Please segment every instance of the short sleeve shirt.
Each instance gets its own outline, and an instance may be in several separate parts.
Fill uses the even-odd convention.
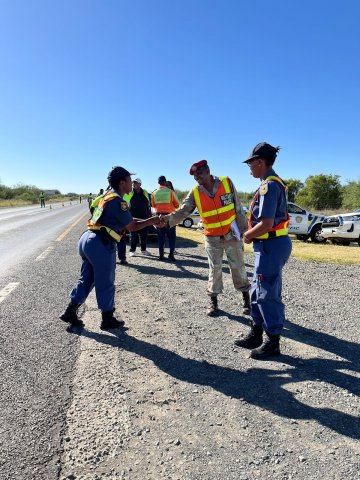
[[[272,180],[263,181],[257,193],[257,198],[253,206],[251,220],[252,226],[255,226],[263,218],[270,218],[274,219],[274,226],[276,226],[287,218],[287,201],[284,189],[279,182]],[[272,168],[267,174],[267,176],[278,176]]]
[[[129,224],[133,219],[129,209],[128,203],[126,202],[118,191],[112,189],[112,192],[120,195],[120,197],[117,197],[106,203],[102,214],[99,220],[99,223],[114,230],[119,233],[120,233],[124,230],[125,226]]]

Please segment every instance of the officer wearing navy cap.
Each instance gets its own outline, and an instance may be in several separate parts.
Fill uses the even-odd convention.
[[[259,359],[280,355],[279,339],[284,325],[285,313],[281,295],[282,283],[282,269],[290,256],[292,247],[288,232],[289,217],[287,207],[286,185],[273,169],[273,165],[280,149],[264,142],[256,145],[253,149],[248,159],[243,162],[247,164],[253,177],[261,179],[261,184],[255,195],[250,208],[248,223],[248,230],[243,234],[244,243],[253,243],[253,250],[255,254],[254,272],[251,290],[251,307],[252,325],[251,330],[247,336],[235,340],[235,345],[252,350],[250,357]],[[266,335],[265,341],[262,340],[264,331]]]
[[[70,294],[70,302],[60,319],[75,326],[83,326],[83,322],[77,317],[77,311],[80,305],[84,303],[90,292],[95,287],[98,306],[102,313],[101,329],[105,330],[122,326],[124,322],[115,318],[113,314],[115,310],[115,291],[116,243],[120,241],[126,230],[130,231],[136,231],[148,226],[160,223],[159,217],[155,216],[144,220],[133,218],[129,210],[128,203],[122,198],[132,190],[131,172],[122,167],[116,166],[108,174],[109,189],[94,208],[93,214],[87,225],[88,230],[84,232],[79,241],[79,253],[82,259],[81,274],[77,283]]]

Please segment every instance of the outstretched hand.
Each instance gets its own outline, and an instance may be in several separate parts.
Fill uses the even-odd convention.
[[[167,223],[162,215],[158,215],[160,216],[156,216],[152,217],[153,223],[156,227],[161,228],[165,227]]]

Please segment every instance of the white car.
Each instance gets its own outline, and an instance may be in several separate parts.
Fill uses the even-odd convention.
[[[332,242],[330,243],[341,245],[348,245],[352,242],[356,242],[360,245],[360,212],[348,213],[330,216],[325,218],[322,225],[322,236]]]
[[[288,202],[288,212],[290,217],[289,232],[290,234],[294,234],[300,240],[307,240],[309,237],[313,243],[325,243],[326,239],[321,235],[322,223],[325,218],[325,216],[314,214],[310,212],[298,205],[292,202]]]
[[[187,228],[191,228],[193,224],[194,225],[198,225],[200,221],[200,216],[197,210],[196,208],[193,213],[188,217],[184,219],[182,223],[179,224]]]

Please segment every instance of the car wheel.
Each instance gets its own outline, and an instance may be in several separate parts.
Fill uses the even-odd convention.
[[[321,235],[322,224],[318,224],[314,226],[310,234],[311,241],[314,243],[320,244],[321,243],[326,243],[327,239],[322,236]]]
[[[191,218],[187,218],[183,221],[182,225],[187,228],[191,228],[193,224],[193,220]]]

